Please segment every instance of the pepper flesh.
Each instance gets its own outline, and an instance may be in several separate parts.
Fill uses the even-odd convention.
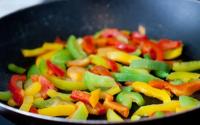
[[[147,96],[153,97],[158,99],[164,102],[164,103],[172,101],[171,100],[170,96],[165,90],[161,90],[156,88],[151,87],[149,84],[142,82],[133,82],[131,86],[135,91],[140,92],[146,95]]]
[[[12,63],[8,65],[8,69],[13,72],[20,74],[22,74],[27,70],[23,68]]]
[[[173,65],[172,69],[175,71],[192,71],[199,70],[200,68],[200,61],[198,60],[194,61],[182,62],[177,62],[173,63]]]
[[[65,101],[69,102],[73,101],[73,98],[72,100],[70,96],[72,95],[70,94],[69,94],[58,92],[57,91],[53,89],[49,89],[47,92],[47,95],[52,98],[57,98],[57,97]]]
[[[22,104],[19,109],[20,110],[27,111],[28,113],[33,103],[33,96],[25,96]]]
[[[196,80],[200,78],[200,74],[196,73],[186,72],[174,72],[170,73],[167,77],[167,80],[180,80],[184,82],[188,82],[192,80]]]
[[[175,112],[178,107],[180,107],[180,102],[178,101],[172,100],[172,101],[161,104],[155,104],[143,106],[138,109],[134,114],[134,115],[145,116],[150,116],[154,113],[160,111],[166,111]]]
[[[12,96],[10,91],[0,91],[0,100],[3,101],[8,101]]]
[[[123,119],[111,109],[108,109],[107,112],[106,116],[108,121],[123,121]]]
[[[149,84],[150,85],[156,88],[163,89],[165,89],[173,93],[178,96],[185,95],[185,96],[189,96],[193,94],[195,92],[200,90],[200,81],[198,80],[194,81],[181,84],[177,85],[174,85],[164,81],[159,81],[161,80],[157,81],[156,80],[154,81],[150,81]]]
[[[172,50],[168,50],[164,52],[164,59],[171,60],[169,59],[174,59],[178,57],[182,54],[183,46],[181,46]]]

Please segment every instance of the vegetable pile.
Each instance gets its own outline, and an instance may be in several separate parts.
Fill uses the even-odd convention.
[[[89,116],[93,115],[106,117],[108,121],[122,121],[129,118],[133,121],[148,117],[161,117],[175,113],[191,109],[200,105],[200,101],[192,97],[192,94],[200,90],[200,74],[196,72],[200,69],[200,61],[196,60],[185,62],[181,61],[178,57],[182,54],[183,44],[181,41],[166,39],[155,40],[149,39],[143,26],[139,26],[139,31],[131,32],[125,30],[113,29],[104,29],[93,35],[87,35],[77,39],[74,35],[69,36],[66,42],[59,37],[52,43],[45,42],[41,47],[33,49],[22,49],[22,53],[24,57],[34,57],[35,61],[29,69],[26,69],[13,63],[8,65],[8,69],[16,74],[12,75],[8,84],[8,91],[0,91],[0,100],[6,102],[10,106],[19,108],[19,110],[50,116],[60,116],[75,120],[87,120]],[[158,103],[147,103],[147,97],[151,100],[157,100]]]

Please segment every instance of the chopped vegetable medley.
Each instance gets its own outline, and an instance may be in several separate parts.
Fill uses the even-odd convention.
[[[35,58],[35,60],[28,69],[13,63],[8,65],[8,69],[13,73],[8,84],[8,90],[0,91],[0,100],[12,106],[24,111],[50,116],[59,117],[65,117],[74,120],[85,120],[90,119],[90,116],[94,115],[105,118],[109,121],[123,121],[126,119],[133,121],[148,117],[163,117],[175,113],[191,109],[200,105],[200,101],[192,97],[192,94],[200,90],[200,75],[197,70],[200,70],[200,60],[189,61],[182,62],[179,57],[182,53],[184,44],[180,41],[167,39],[153,40],[148,38],[144,27],[140,26],[138,31],[132,32],[124,30],[114,29],[104,29],[93,35],[88,35],[81,37],[77,37],[71,34],[65,43],[61,38],[57,37],[53,43],[46,42],[40,47],[32,49],[22,49],[23,56],[29,58]]]

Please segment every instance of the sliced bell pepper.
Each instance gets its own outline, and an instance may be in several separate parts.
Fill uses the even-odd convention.
[[[190,82],[185,83],[178,85],[174,85],[167,82],[158,80],[153,80],[155,81],[150,81],[149,84],[150,85],[156,88],[163,89],[165,89],[169,91],[178,96],[184,95],[187,96],[191,95],[195,92],[200,90],[200,81],[198,80]]]
[[[72,114],[76,109],[76,106],[73,104],[61,104],[63,105],[59,104],[61,105],[57,105],[41,109],[38,109],[38,113],[42,115],[51,116],[68,116]]]
[[[109,60],[108,58],[108,65],[110,65],[110,67],[113,72],[117,72],[119,68],[116,62],[112,60]]]
[[[72,58],[79,59],[86,57],[86,53],[82,50],[81,45],[78,45],[80,44],[76,41],[76,37],[72,35],[70,36],[69,37],[67,41],[66,46],[66,48],[69,50],[70,54],[74,57]]]
[[[100,66],[96,65],[98,66],[94,66],[89,70],[93,73],[99,75],[111,76],[111,74],[108,69],[102,66]]]
[[[89,114],[87,109],[84,103],[80,102],[78,102],[76,103],[77,107],[76,111],[74,111],[74,113],[70,116],[69,117],[70,119],[77,120],[87,120],[88,114]]]
[[[120,92],[121,90],[119,86],[120,85],[117,85],[113,86],[113,87],[109,89],[104,91],[106,93],[112,95],[114,95]]]
[[[48,67],[54,74],[58,76],[63,77],[65,76],[65,71],[56,65],[54,64],[49,60],[46,61]]]
[[[89,57],[91,61],[91,63],[99,66],[102,66],[109,69],[110,67],[106,58],[96,55],[90,55]]]
[[[32,105],[29,111],[29,112],[33,113],[38,114],[37,108],[36,108],[33,106]]]
[[[116,111],[124,117],[127,118],[129,114],[129,110],[128,107],[124,106],[119,103],[113,101],[113,97],[111,95],[107,95],[105,98],[105,100],[103,104],[107,109],[111,109]]]
[[[26,88],[25,91],[24,91],[26,96],[33,96],[38,93],[41,89],[41,84],[38,82],[34,82]]]
[[[117,49],[113,47],[109,46],[110,47],[102,47],[97,49],[97,55],[103,57],[107,57],[107,53],[115,51],[117,51]]]
[[[50,89],[47,91],[47,95],[52,98],[59,98],[65,101],[69,102],[73,101],[73,98],[72,100],[70,96],[72,95],[70,94],[69,94],[58,92],[57,91],[53,89]]]
[[[12,107],[18,106],[17,105],[13,98],[12,97],[8,100],[7,104]]]
[[[195,107],[200,106],[200,101],[192,97],[186,96],[180,96],[179,98],[180,106],[184,108],[190,109]]]
[[[133,82],[131,86],[135,91],[145,94],[147,96],[156,98],[164,102],[164,103],[172,101],[171,100],[169,93],[164,90],[162,90],[155,88],[151,87],[149,84],[142,82],[134,82],[134,84]]]
[[[145,116],[150,116],[154,113],[160,111],[164,111],[175,112],[176,110],[176,108],[180,107],[180,102],[178,101],[173,100],[162,104],[155,104],[143,106],[138,109],[134,114],[134,115]]]
[[[0,91],[0,100],[3,101],[8,101],[12,96],[10,91]]]
[[[45,108],[47,108],[51,106],[59,104],[61,101],[60,100],[56,98],[52,98],[45,100],[42,98],[38,98],[34,100],[33,105],[35,107],[40,109]]]
[[[29,78],[33,75],[37,75],[41,74],[39,69],[35,64],[31,66],[28,70],[27,74],[27,78]]]
[[[54,83],[54,86],[62,90],[68,91],[77,90],[85,90],[87,89],[84,83],[79,81],[65,80],[59,78],[55,76],[48,75],[46,76],[48,80],[49,79],[52,83],[53,85]]]
[[[126,89],[124,90],[117,95],[116,100],[117,102],[129,108],[130,110],[132,106],[132,102],[135,102],[140,106],[144,105],[145,102],[141,94],[140,94],[136,92],[126,91]]]
[[[90,93],[90,96],[89,101],[92,107],[94,108],[99,101],[101,90],[99,89],[97,89],[93,91]]]
[[[62,44],[54,43],[45,42],[42,46],[42,48],[44,48],[46,50],[59,50],[63,48],[64,46]]]
[[[141,116],[133,114],[134,115],[132,115],[130,120],[132,121],[136,121],[142,118],[141,117]]]
[[[121,51],[114,51],[112,52],[108,52],[107,54],[107,58],[111,59],[112,60],[125,64],[127,64],[127,65],[131,63],[133,60],[137,60],[142,59],[140,57],[133,55],[131,55],[125,52]]]
[[[182,54],[183,46],[180,46],[180,47],[170,50],[165,51],[164,54],[164,59],[171,60],[169,59],[174,59],[178,57]]]
[[[99,88],[102,90],[106,90],[114,86],[115,84],[116,86],[116,84],[115,80],[111,77],[107,76],[103,76],[97,75],[88,71],[84,74],[84,83],[86,87],[87,85],[87,88],[91,91],[92,91]]]
[[[182,62],[177,62],[173,63],[173,65],[172,69],[175,71],[192,71],[199,70],[200,68],[200,61],[198,60],[194,61]]]
[[[8,69],[11,71],[19,74],[23,74],[26,70],[26,69],[16,65],[12,63],[10,64],[8,64]]]
[[[73,60],[72,61],[68,61],[67,64],[68,67],[73,66],[78,66],[83,67],[89,65],[90,61],[90,60],[87,56],[86,58]]]
[[[181,46],[182,45],[181,41],[178,41],[166,39],[160,39],[158,43],[158,46],[162,48],[164,50],[170,50],[175,49]]]
[[[43,54],[37,57],[35,63],[38,67],[39,65],[42,59],[43,60],[47,60],[51,59],[51,57],[59,50],[52,50],[54,51],[50,51]]]
[[[160,118],[165,116],[165,113],[161,111],[156,111],[158,112],[153,113],[153,117]]]
[[[167,77],[167,80],[180,80],[184,82],[188,82],[192,80],[196,80],[200,78],[200,74],[196,73],[186,72],[174,72],[170,73]]]
[[[106,116],[108,121],[119,121],[117,122],[122,121],[120,122],[124,121],[120,116],[111,109],[108,109],[107,112]]]
[[[20,82],[21,80],[22,84],[26,79],[26,76],[24,75],[13,75],[10,80],[9,85],[8,83],[8,88],[11,93],[13,98],[17,105],[21,105],[23,103],[24,93],[23,89],[21,88],[17,85],[19,81]]]
[[[82,81],[83,79],[84,74],[86,71],[86,69],[82,67],[74,66],[72,66],[68,68],[67,71],[67,76],[73,80],[74,81]]]
[[[99,115],[97,116],[101,115],[105,115],[106,111],[105,107],[100,103],[96,103],[98,104],[93,108],[90,104],[85,103],[86,106],[89,112],[89,114],[94,115]]]
[[[135,68],[127,67],[123,67],[120,69],[121,73],[114,73],[113,76],[114,77],[116,81],[122,82],[129,81],[135,81],[148,82],[152,80],[158,79],[158,78],[148,73],[145,72],[147,71],[142,71],[134,69]]]
[[[33,103],[34,98],[32,97],[34,96],[25,96],[22,104],[19,109],[20,110],[27,111],[28,113]]]
[[[95,46],[95,42],[93,36],[84,36],[83,38],[82,47],[84,51],[88,54],[95,54],[97,51]]]

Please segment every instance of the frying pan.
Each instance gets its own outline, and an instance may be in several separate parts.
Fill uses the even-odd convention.
[[[62,1],[60,0],[36,6],[23,10],[22,10],[0,19],[0,90],[4,90],[7,89],[7,85],[9,78],[11,75],[7,68],[7,64],[11,62],[28,67],[34,59],[24,59],[20,52],[20,48],[33,48],[41,45],[45,41],[53,41],[56,36],[61,36],[64,40],[71,34],[75,34],[81,36],[92,33],[106,27],[113,27],[127,29],[132,31],[137,29],[138,25],[142,25],[146,27],[148,36],[155,39],[166,38],[182,40],[185,45],[183,56],[183,60],[194,59],[200,59],[200,41],[200,3],[196,1],[190,0],[122,0],[68,0]],[[62,118],[56,118],[38,115],[26,112],[20,111],[0,103],[0,113],[1,115],[17,124],[60,124],[58,125],[67,124],[120,124],[118,123],[109,123],[105,120],[94,120],[94,119],[86,121],[72,121]],[[163,118],[155,119],[154,118],[141,120],[137,122],[131,122],[130,120],[126,120],[123,124],[133,124],[137,125],[148,124],[176,124],[182,122],[191,122],[195,123],[197,121],[200,114],[200,108],[195,109],[182,113],[177,114]],[[196,93],[194,96],[200,99],[200,94]]]

